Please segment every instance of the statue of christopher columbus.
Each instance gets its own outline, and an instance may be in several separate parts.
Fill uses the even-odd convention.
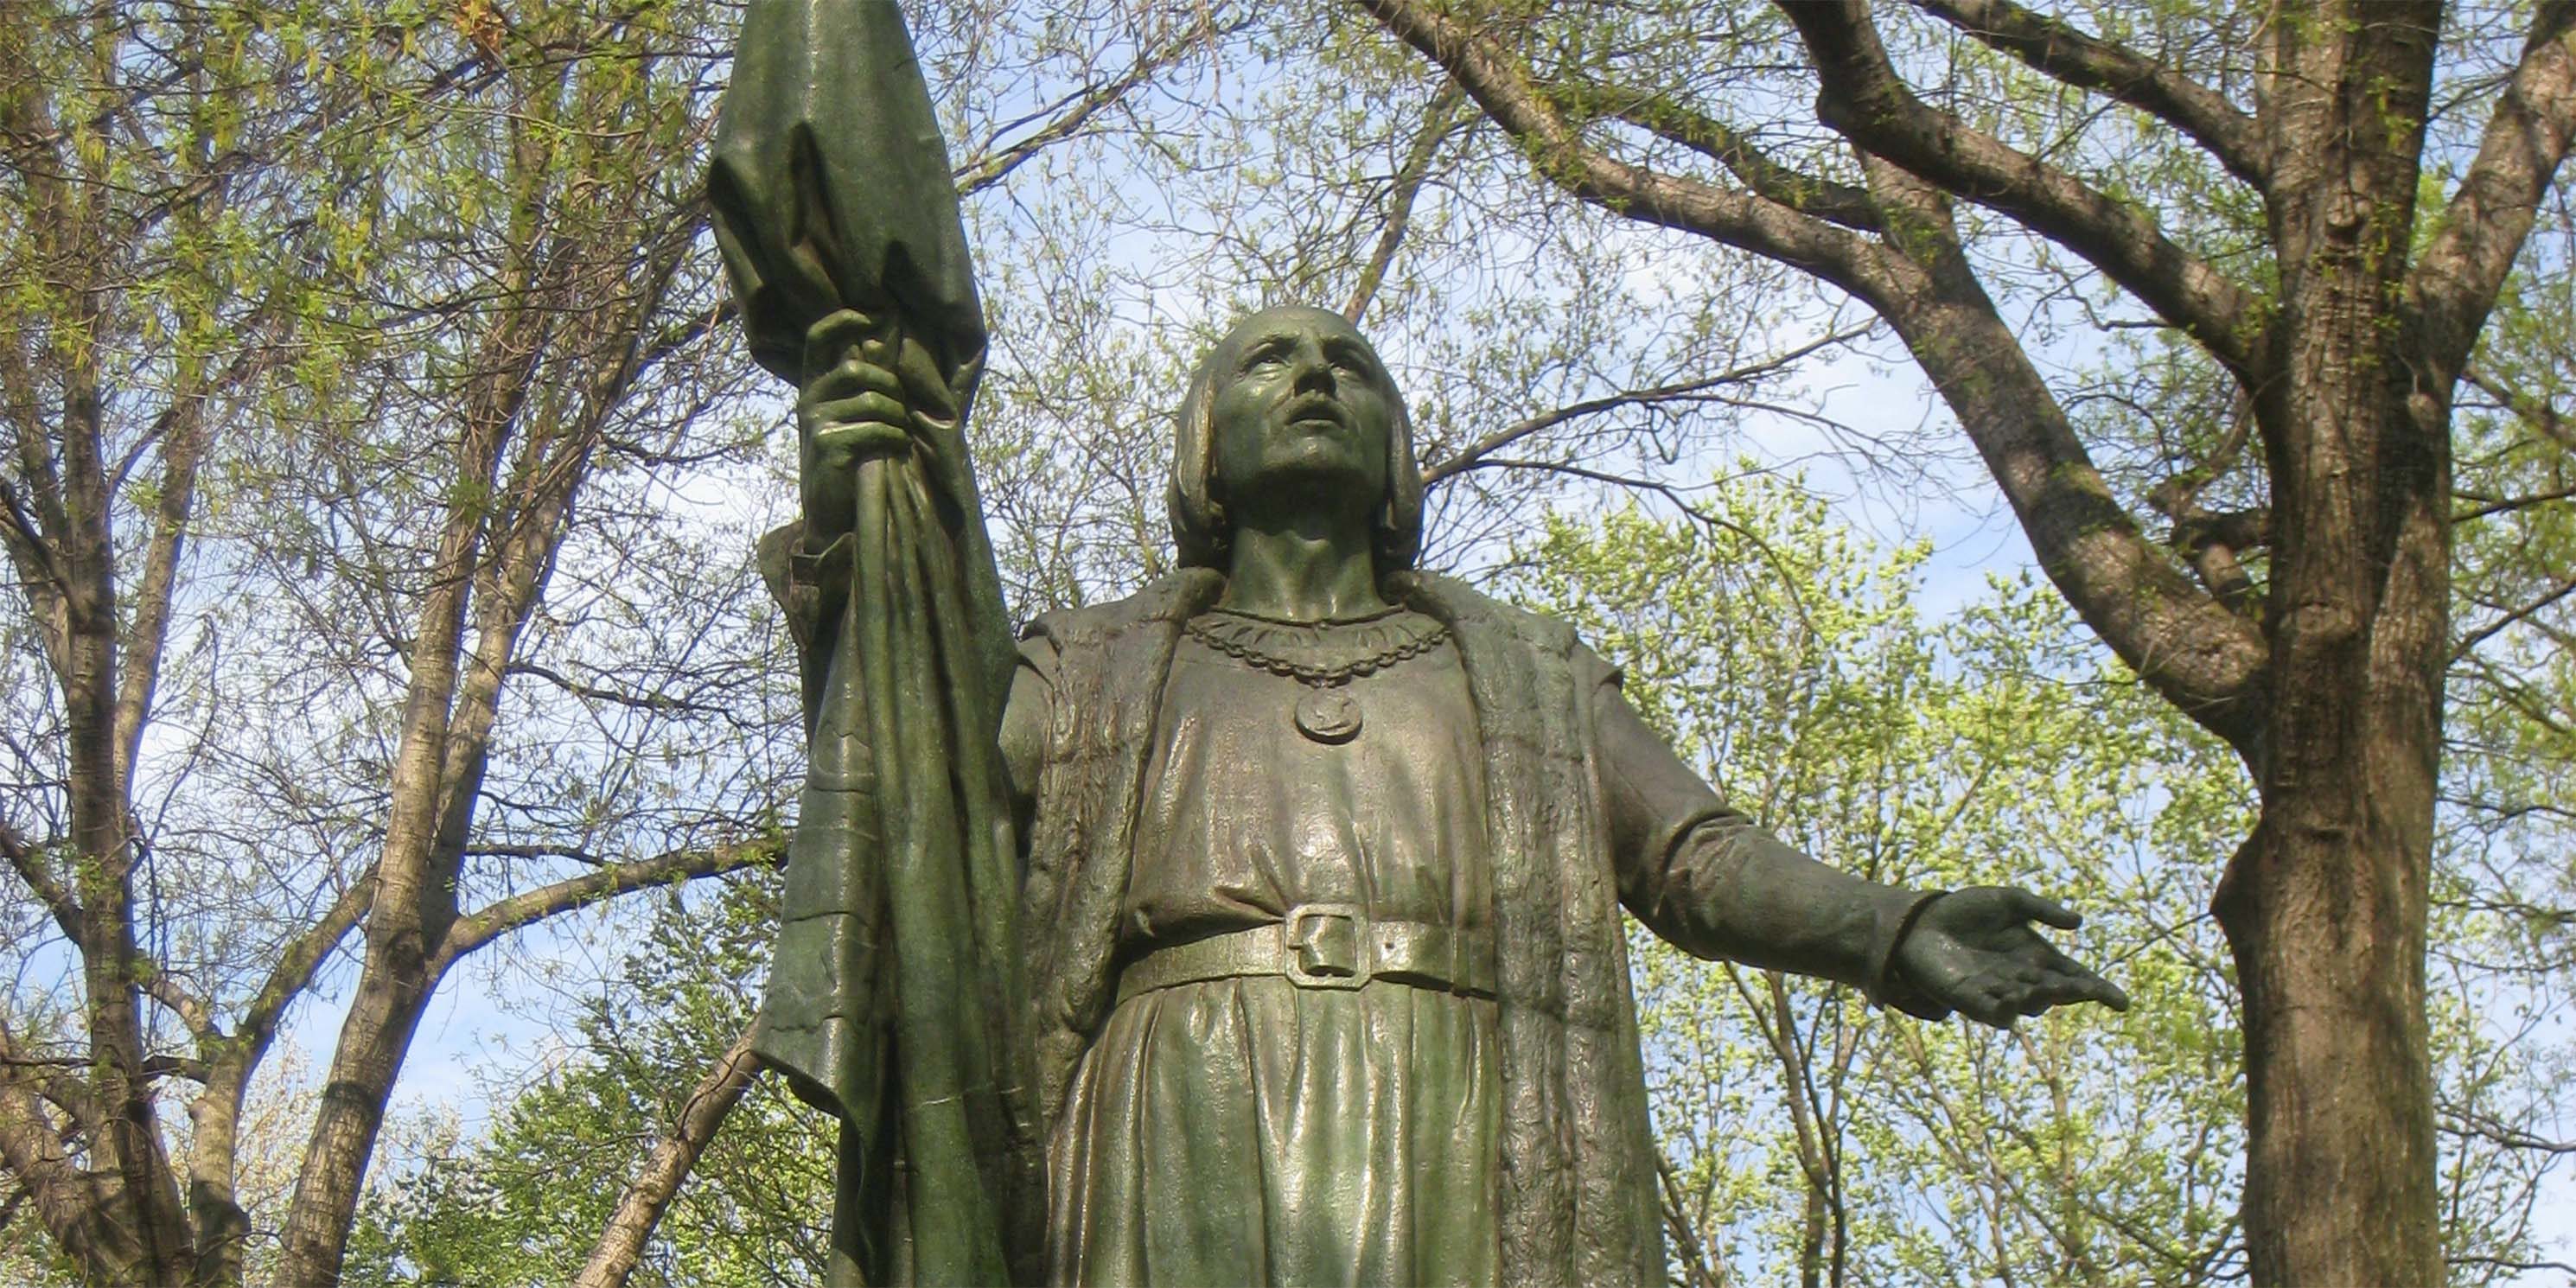
[[[1861,880],[1799,853],[1729,807],[1628,708],[1614,670],[1559,624],[1415,567],[1424,506],[1402,397],[1369,342],[1337,313],[1285,306],[1243,318],[1202,360],[1179,415],[1167,497],[1180,570],[1118,601],[1048,614],[1007,634],[962,436],[984,339],[937,140],[894,6],[854,0],[764,0],[751,8],[713,185],[722,236],[758,354],[799,386],[802,519],[766,542],[764,560],[801,650],[811,754],[759,1050],[844,1123],[833,1276],[844,1283],[1652,1285],[1664,1281],[1660,1220],[1621,909],[1687,952],[1839,980],[1912,1015],[2000,1024],[2087,999],[2125,1008],[2122,992],[2046,944],[2031,923],[2073,928],[2073,913],[2018,888],[1917,892]],[[862,113],[831,97],[855,84],[908,90]],[[890,188],[879,154],[902,156],[919,192]]]

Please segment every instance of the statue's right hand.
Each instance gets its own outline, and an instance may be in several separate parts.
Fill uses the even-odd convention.
[[[809,542],[827,541],[849,531],[855,522],[857,470],[862,460],[897,455],[909,449],[908,409],[889,356],[893,349],[891,329],[858,312],[839,309],[809,327],[804,350],[805,378],[798,398],[799,486]]]
[[[863,314],[847,309],[828,314],[807,330],[804,357],[805,378],[797,404],[804,471],[845,475],[867,456],[901,453],[910,444],[910,413],[901,381],[894,370],[896,340],[890,330]]]
[[[924,453],[936,468],[940,441],[957,430],[963,408],[948,375],[920,339],[901,334],[897,327],[845,308],[828,315],[807,330],[804,357],[806,377],[799,395],[800,477],[809,532],[820,537],[846,532],[853,522],[857,466],[866,459]]]

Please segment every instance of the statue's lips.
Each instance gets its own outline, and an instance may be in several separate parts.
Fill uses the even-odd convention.
[[[1282,418],[1292,428],[1312,428],[1327,427],[1337,430],[1347,428],[1349,424],[1348,412],[1336,401],[1322,396],[1310,395],[1291,402],[1283,409]]]

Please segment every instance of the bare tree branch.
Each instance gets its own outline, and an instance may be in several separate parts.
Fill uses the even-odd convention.
[[[2457,1133],[2479,1137],[2510,1149],[2534,1151],[2554,1155],[2576,1154],[2576,1142],[2544,1138],[2463,1106],[2445,1103],[2439,1109],[2451,1121],[2447,1125]]]
[[[2475,365],[2471,365],[2461,373],[2464,381],[2496,400],[2500,406],[2544,437],[2576,452],[2576,429],[2546,400],[2511,389]]]
[[[61,1134],[65,1137],[93,1132],[105,1125],[107,1117],[88,1081],[80,1075],[90,1066],[90,1060],[78,1055],[44,1056],[26,1053],[18,1044],[5,1023],[0,1023],[0,1070],[6,1070],[6,1076],[0,1076],[0,1084],[13,1084],[30,1089],[38,1096],[57,1107],[70,1121]]]
[[[2454,498],[2474,503],[2469,508],[2453,511],[2452,523],[2457,524],[2502,513],[2508,513],[2576,498],[2576,483],[2565,487],[2523,496],[2496,496],[2455,489]]]
[[[752,1051],[753,1027],[747,1024],[695,1087],[670,1132],[648,1155],[634,1180],[628,1186],[587,1261],[572,1281],[575,1288],[623,1288],[640,1259],[644,1244],[722,1122],[743,1095],[760,1064]]]
[[[1684,1288],[1722,1288],[1725,1266],[1713,1261],[1682,1203],[1686,1190],[1673,1165],[1662,1149],[1657,1149],[1656,1158],[1662,1212],[1666,1229],[1680,1248]]]
[[[1616,160],[1583,142],[1578,131],[1532,82],[1526,71],[1484,31],[1421,0],[1356,0],[1390,30],[1447,71],[1507,133],[1524,144],[1546,177],[1579,196],[1632,218],[1708,237],[1807,270],[1868,300],[1883,296],[1876,249],[1867,239],[1782,203]]]
[[[22,565],[22,576],[32,583],[50,583],[58,594],[68,583],[68,575],[16,489],[4,478],[0,478],[0,517],[5,517],[8,524],[0,532],[8,537],[12,553]]]
[[[1493,34],[1419,0],[1354,0],[1392,32],[1448,70],[1489,115],[1528,150],[1542,175],[1560,187],[1625,217],[1694,233],[1799,268],[1858,297],[1891,323],[1954,411],[2012,507],[2051,578],[2090,625],[2143,678],[2195,719],[2243,749],[2254,747],[2267,647],[2258,629],[2186,579],[2112,495],[2056,400],[1968,265],[1941,193],[1899,165],[1863,151],[1870,192],[1884,219],[1903,221],[1907,234],[1878,240],[1767,198],[1620,162],[1587,145]],[[2242,294],[2220,278],[2214,287],[2234,328]],[[2230,333],[2211,339],[2222,357],[2231,344],[2242,359],[2250,337]],[[1866,11],[1847,6],[1840,20],[1866,22]],[[1816,15],[1793,5],[1792,16],[1804,24]],[[2171,285],[2141,284],[2169,296]]]
[[[0,1163],[25,1189],[45,1230],[78,1265],[106,1268],[131,1268],[144,1254],[136,1233],[118,1219],[124,1206],[115,1200],[120,1181],[112,1174],[88,1172],[71,1160],[61,1134],[48,1122],[32,1088],[20,1079],[0,1077]],[[4,1030],[0,1032],[0,1056],[15,1056],[15,1046]]]
[[[2270,163],[2258,123],[2215,91],[2120,44],[2089,35],[2070,24],[2005,0],[1910,0],[1918,7],[1990,46],[2010,54],[2044,74],[2078,88],[2094,90],[2165,120],[2206,149],[2232,174],[2260,190],[2269,183]]]
[[[2538,203],[2576,135],[2576,2],[2549,0],[2536,10],[2526,48],[2485,128],[2478,151],[2434,234],[2406,279],[2406,293],[2432,360],[2444,376],[2461,371],[2496,297],[2535,220]]]
[[[1523,439],[1569,421],[1613,410],[1688,399],[1716,388],[1745,383],[1780,371],[1809,356],[1868,334],[1868,326],[1832,331],[1796,348],[1705,378],[1618,393],[1568,404],[1521,420],[1490,433],[1425,468],[1423,476],[1426,486],[1471,469]]]
[[[2166,238],[2151,216],[1923,101],[1898,75],[1879,40],[1866,0],[1781,4],[1803,38],[1819,76],[1818,116],[1857,146],[1921,175],[1942,189],[2001,212],[2078,254],[2202,345],[2247,384],[2258,364],[2260,308],[2254,296],[2206,262]]]
[[[137,745],[150,714],[174,601],[177,573],[196,496],[196,477],[212,436],[206,417],[207,401],[241,385],[279,360],[279,352],[266,344],[247,343],[216,375],[185,380],[146,438],[160,442],[163,468],[141,580],[135,589],[131,624],[125,634],[115,718],[115,740],[120,790],[130,785]],[[269,304],[265,300],[243,326],[246,337],[265,329]]]
[[[145,1076],[155,1078],[174,1076],[202,1084],[209,1082],[213,1075],[213,1065],[208,1061],[193,1057],[165,1054],[149,1057],[144,1064]]]
[[[2464,657],[2489,638],[2576,592],[2576,573],[2560,578],[2554,588],[2535,599],[2509,611],[2497,619],[2465,634],[2454,647],[2452,653],[2453,660]]]
[[[80,938],[82,913],[74,893],[47,870],[31,843],[4,821],[0,821],[0,854],[4,854],[17,874],[44,905],[64,934],[77,942]]]
[[[1585,114],[1612,117],[1680,144],[1721,164],[1754,195],[1857,231],[1878,232],[1884,228],[1884,219],[1872,195],[1864,188],[1813,176],[1776,160],[1738,130],[1662,93],[1577,82],[1548,86],[1547,94]]]
[[[203,1040],[214,1037],[217,1032],[210,1007],[203,999],[187,989],[155,963],[142,963],[142,986],[146,995],[177,1016],[194,1039]]]
[[[2260,630],[2188,580],[2113,493],[2054,393],[1970,265],[1948,209],[1924,179],[1882,158],[1866,157],[1873,188],[1890,208],[1904,210],[1909,227],[1898,285],[1880,309],[1949,405],[2015,514],[2043,570],[2090,627],[2142,678],[2186,714],[2249,755],[2258,753],[2269,645]]]
[[[970,195],[997,184],[1019,166],[1053,144],[1077,136],[1096,114],[1117,102],[1185,54],[1248,26],[1251,17],[1241,15],[1220,26],[1210,10],[1202,7],[1199,19],[1180,35],[1138,55],[1133,64],[1122,74],[1086,87],[998,128],[997,135],[1051,115],[1050,120],[997,153],[981,149],[979,155],[958,166],[952,174],[959,196]]]
[[[468,846],[464,852],[468,857],[488,857],[526,859],[558,858],[571,860],[592,867],[607,867],[612,862],[595,851],[583,846],[567,844],[521,843],[479,843]]]
[[[603,686],[584,683],[542,664],[522,660],[509,663],[507,674],[525,675],[543,680],[576,697],[642,710],[660,712],[700,712],[712,709],[708,705],[658,694],[636,694]]]
[[[1386,201],[1384,227],[1341,314],[1355,325],[1359,323],[1383,282],[1386,273],[1409,228],[1413,207],[1440,146],[1454,131],[1464,92],[1451,80],[1436,93],[1425,110],[1421,126],[1406,157],[1392,177]]]
[[[755,840],[702,849],[674,850],[654,857],[591,872],[496,902],[455,922],[433,958],[433,970],[442,970],[501,934],[571,908],[644,887],[732,871],[762,863],[775,862],[784,853],[781,841],[765,836]]]
[[[2553,1260],[2522,1260],[2475,1254],[2445,1255],[2446,1262],[2453,1265],[2466,1265],[2485,1266],[2512,1271],[2547,1270],[2566,1274],[2576,1279],[2576,1263]]]
[[[375,872],[371,868],[341,892],[324,916],[286,946],[269,975],[244,1011],[237,1030],[246,1040],[264,1048],[285,1008],[308,987],[320,964],[371,907],[376,890]]]

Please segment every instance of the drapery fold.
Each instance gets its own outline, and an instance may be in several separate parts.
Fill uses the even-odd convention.
[[[945,152],[898,7],[889,0],[756,0],[748,7],[708,184],[714,225],[755,359],[792,383],[808,381],[806,333],[820,319],[848,309],[927,349],[954,396],[954,419],[915,416],[907,451],[858,462],[850,515],[806,515],[802,533],[844,533],[817,550],[805,535],[790,552],[824,603],[805,678],[808,774],[790,854],[778,949],[754,1048],[805,1098],[841,1118],[844,1132],[832,1278],[877,1284],[1033,1282],[1042,1271],[1042,1201],[1018,1038],[1017,855],[995,739],[1014,651],[962,431],[986,340]]]

